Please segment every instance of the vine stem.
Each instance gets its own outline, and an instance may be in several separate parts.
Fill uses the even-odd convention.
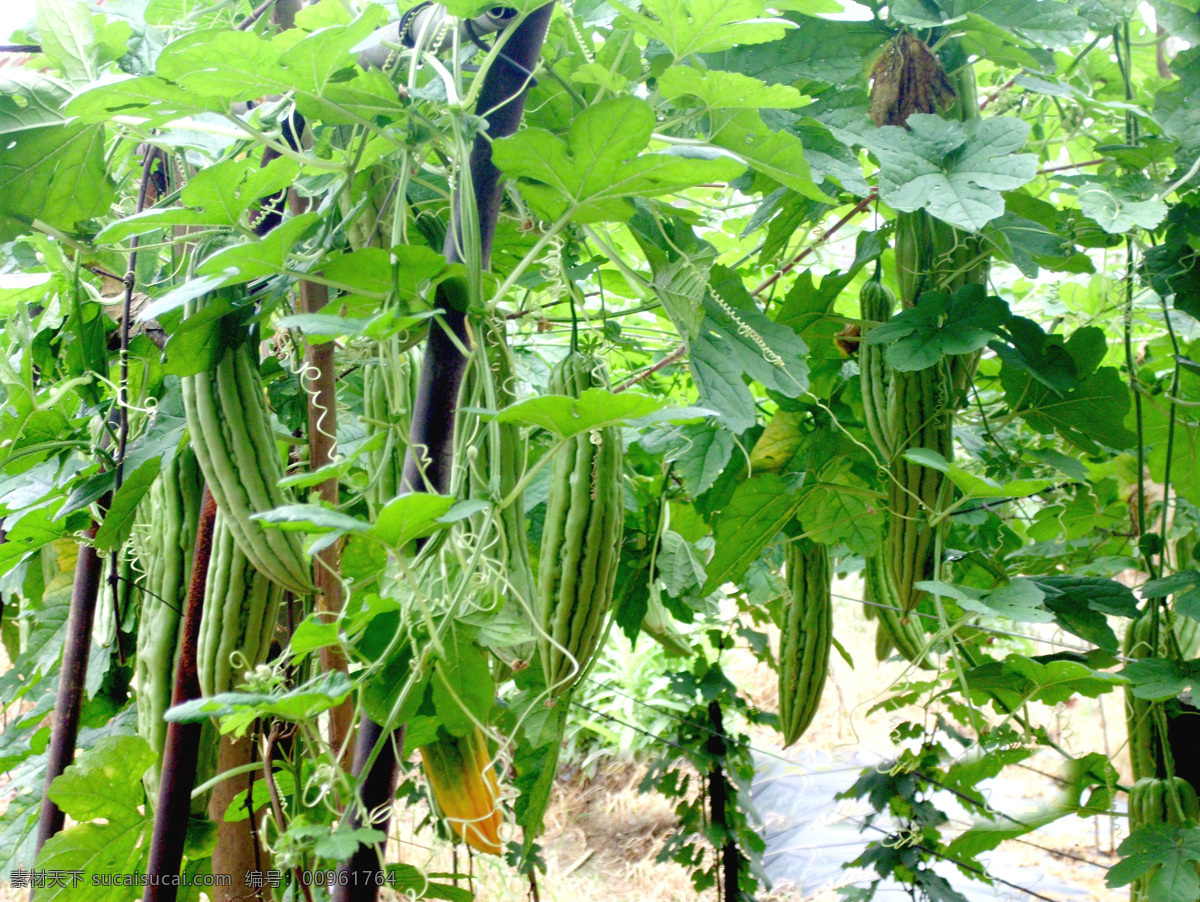
[[[129,374],[129,345],[133,295],[136,282],[136,268],[140,235],[131,238],[127,269],[123,278],[124,292],[120,326],[118,408],[118,444],[115,461],[113,495],[117,494],[123,485],[125,460],[129,431],[128,396]],[[115,619],[117,624],[116,641],[119,661],[123,665],[126,659],[120,641],[120,604],[119,565],[121,551],[118,547],[111,554],[109,582]],[[149,145],[145,145],[142,173],[136,200],[135,215],[144,211],[151,185],[151,175],[155,162],[160,159],[160,151]]]
[[[643,381],[656,373],[678,361],[685,355],[687,348],[686,344],[681,344],[659,361],[616,386],[613,390],[614,393],[620,393]]]
[[[820,238],[803,250],[787,264],[769,277],[755,289],[751,292],[751,296],[756,297],[774,284],[784,275],[791,271],[812,253],[824,244],[843,227],[855,217],[866,210],[869,206],[878,196],[877,191],[873,189],[867,196],[860,201],[847,213],[832,226],[822,234]]]

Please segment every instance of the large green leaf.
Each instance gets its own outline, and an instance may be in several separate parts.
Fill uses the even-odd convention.
[[[1196,870],[1200,862],[1200,828],[1169,825],[1155,825],[1140,828],[1124,840],[1118,850],[1124,858],[1110,869],[1106,876],[1106,884],[1111,887],[1124,886],[1147,872],[1153,874],[1149,887],[1149,899],[1153,902],[1192,902],[1200,896],[1200,879]]]
[[[9,68],[0,71],[0,135],[51,125],[63,124],[64,118],[60,108],[68,93],[64,86],[56,79],[42,73]]]
[[[939,0],[935,4],[919,0],[900,0],[889,10],[900,22],[926,28],[966,19],[966,28],[987,31],[989,25],[998,26],[1019,43],[1027,46],[1035,45],[1052,49],[1060,49],[1083,40],[1087,34],[1088,24],[1070,4],[1053,0]]]
[[[689,344],[689,361],[703,401],[719,413],[722,420],[733,432],[740,433],[755,423],[754,399],[743,377],[748,376],[764,386],[788,397],[798,397],[808,389],[807,345],[793,329],[773,321],[763,314],[735,273],[723,267],[713,267],[712,290],[704,299],[705,316],[698,337]]]
[[[1003,661],[993,661],[966,671],[965,680],[972,697],[979,702],[991,702],[1001,714],[1008,714],[1029,701],[1038,701],[1051,705],[1063,703],[1076,694],[1092,697],[1108,692],[1123,682],[1121,677],[1091,668],[1077,655],[1053,655],[1034,658],[1010,653]]]
[[[458,631],[449,636],[443,643],[443,654],[436,662],[431,683],[432,702],[442,725],[453,736],[466,736],[479,723],[486,723],[494,698],[494,687],[487,653],[476,643]]]
[[[739,46],[759,44],[781,38],[790,23],[784,20],[767,18],[762,0],[686,0],[641,0],[642,13],[636,12],[620,0],[612,0],[612,4],[630,19],[635,30],[659,41],[669,49],[677,60],[692,54],[720,51]]]
[[[750,168],[763,177],[790,189],[805,197],[820,201],[830,200],[813,182],[809,166],[803,155],[803,145],[798,137],[787,131],[771,131],[757,113],[748,109],[734,112],[712,114],[712,143],[742,158]]]
[[[36,9],[36,20],[44,52],[50,61],[58,65],[67,79],[74,83],[86,83],[96,79],[98,63],[98,50],[92,17],[85,3],[80,0],[39,0]]]
[[[71,98],[64,111],[83,122],[95,123],[103,122],[115,114],[147,116],[152,121],[159,120],[168,121],[182,114],[213,112],[228,110],[231,100],[226,97],[208,96],[190,91],[156,76],[146,76],[116,78],[99,82],[82,90]]]
[[[1050,433],[1057,430],[1062,436],[1085,451],[1094,452],[1101,443],[1115,449],[1130,448],[1136,441],[1136,435],[1122,424],[1133,405],[1129,390],[1115,367],[1096,367],[1107,351],[1103,330],[1088,327],[1077,330],[1064,344],[1060,336],[1048,336],[1071,356],[1078,378],[1077,386],[1069,392],[1057,392],[1033,376],[1023,367],[1011,365],[1007,360],[1001,370],[1001,381],[1008,404],[1039,432]]]
[[[834,130],[848,140],[863,144],[879,158],[881,166],[879,185],[881,199],[903,213],[923,209],[945,222],[975,232],[1004,213],[1003,191],[1017,188],[1033,180],[1038,160],[1034,154],[1020,153],[1031,128],[1026,121],[1008,116],[960,122],[934,115],[914,114],[907,119],[907,127],[891,126],[877,128],[868,120],[857,120],[848,127]]]
[[[764,474],[747,480],[737,487],[731,499],[714,518],[716,541],[715,553],[707,568],[707,578],[701,590],[701,595],[707,595],[725,583],[738,581],[776,535],[794,517],[803,499],[784,478],[773,474]]]
[[[714,109],[744,109],[757,110],[771,108],[793,109],[802,105],[806,100],[799,90],[786,85],[769,85],[758,79],[737,73],[714,70],[705,71],[693,67],[677,65],[668,69],[658,78],[658,89],[664,98],[672,100],[682,97],[694,97],[706,107]]]
[[[72,125],[47,126],[22,130],[6,137],[6,146],[0,157],[0,241],[7,241],[30,231],[35,219],[70,233],[81,221],[99,216],[108,210],[113,194],[113,187],[106,168],[104,129],[102,125]]]
[[[921,294],[916,305],[902,310],[888,322],[871,330],[865,340],[867,344],[887,345],[886,361],[897,371],[916,371],[926,369],[939,363],[944,356],[966,354],[983,348],[1002,328],[1010,316],[1008,305],[999,297],[988,295],[982,285],[968,284],[951,293],[927,290]]]
[[[49,791],[51,799],[70,817],[79,822],[100,819],[113,823],[139,822],[145,817],[138,810],[144,800],[140,777],[158,758],[145,739],[137,736],[116,736],[99,740],[93,747],[83,752],[52,784]]]
[[[1119,234],[1139,229],[1155,229],[1167,215],[1167,205],[1158,199],[1142,199],[1136,194],[1124,189],[1120,186],[1092,180],[1079,187],[1078,198],[1082,211],[1096,222],[1106,233]]]
[[[570,213],[575,222],[622,221],[631,217],[635,209],[628,198],[662,195],[707,182],[724,182],[740,174],[743,166],[731,158],[700,150],[690,155],[672,152],[644,153],[654,127],[654,114],[647,102],[631,97],[619,97],[591,106],[573,121],[566,142],[545,129],[531,128],[494,142],[494,162],[503,172],[520,180],[522,193],[537,212],[550,221]]]
[[[67,873],[81,871],[82,880],[49,881],[37,894],[39,899],[98,900],[112,898],[113,889],[92,881],[102,875],[126,875],[140,872],[146,853],[146,840],[152,821],[139,807],[144,803],[144,795],[140,778],[156,757],[144,739],[136,736],[119,736],[102,739],[82,753],[50,787],[50,796],[70,818],[81,822],[51,837],[42,848],[36,863],[36,868]]]
[[[1150,450],[1148,462],[1152,478],[1160,482],[1167,477],[1168,451],[1169,446],[1170,479],[1173,489],[1194,504],[1200,504],[1200,419],[1194,408],[1180,406],[1175,408],[1175,422],[1172,436],[1169,403],[1159,398],[1143,398],[1143,435]],[[1131,414],[1128,426],[1133,426]]]
[[[820,470],[816,482],[806,492],[798,513],[805,534],[815,541],[828,545],[844,545],[850,553],[867,557],[878,552],[883,538],[885,515],[882,502],[873,498],[870,487],[864,479],[849,468],[846,459],[832,460]]]
[[[786,17],[798,26],[778,40],[765,44],[733,47],[723,52],[708,54],[706,58],[712,68],[738,72],[772,84],[792,84],[803,79],[811,79],[830,84],[851,83],[864,74],[864,60],[891,35],[883,24],[871,21],[833,21],[795,14]]]

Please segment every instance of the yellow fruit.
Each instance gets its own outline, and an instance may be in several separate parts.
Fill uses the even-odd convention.
[[[438,812],[457,836],[479,852],[498,856],[502,850],[499,834],[502,812],[499,803],[499,784],[491,763],[483,730],[477,728],[465,737],[455,737],[440,729],[436,741],[420,748],[424,768]]]

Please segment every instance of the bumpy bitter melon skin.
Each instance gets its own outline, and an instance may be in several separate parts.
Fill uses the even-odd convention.
[[[784,604],[779,661],[779,719],[785,747],[797,741],[809,727],[818,710],[827,676],[832,639],[832,623],[831,570],[826,546],[806,540],[788,543],[785,555],[785,568],[789,594]]]
[[[915,611],[907,616],[898,610],[899,604],[885,560],[877,555],[867,559],[864,570],[864,600],[871,603],[865,607],[877,621],[876,654],[882,661],[893,647],[906,660],[924,669],[932,669],[934,665],[927,651],[928,639]]]
[[[179,651],[178,644],[179,630],[187,598],[203,485],[194,454],[186,448],[179,451],[166,466],[139,507],[134,535],[136,551],[144,573],[135,665],[138,694],[137,698],[138,732],[160,756],[165,743],[166,723],[162,716],[170,706]],[[159,773],[157,764],[147,772],[143,780],[150,798],[156,798]]]
[[[263,576],[240,549],[223,513],[219,511],[214,529],[212,556],[206,584],[197,654],[197,668],[202,693],[205,697],[231,691],[239,686],[242,674],[266,661],[284,591],[279,585]]]
[[[217,350],[215,363],[202,372],[182,378],[184,404],[192,445],[201,471],[239,547],[261,573],[291,592],[304,595],[312,591],[311,567],[297,533],[267,528],[253,516],[288,503],[278,483],[284,473],[272,429],[256,353],[244,336],[236,336],[234,341]],[[210,295],[188,302],[186,313],[194,316],[214,300]]]
[[[539,652],[547,684],[556,695],[567,691],[590,661],[601,638],[612,601],[623,529],[623,446],[619,429],[604,427],[569,438],[553,460],[538,567]],[[601,363],[594,358],[572,352],[554,368],[550,382],[551,393],[578,397],[585,389],[608,386]]]
[[[370,479],[366,494],[368,504],[373,514],[399,495],[403,484],[403,464],[421,365],[421,354],[415,349],[401,355],[397,342],[391,342],[389,347],[382,348],[380,359],[363,367],[363,418],[368,437],[381,436],[379,447],[367,454]]]
[[[1128,743],[1133,777],[1136,780],[1165,775],[1164,754],[1152,714],[1153,702],[1138,698],[1125,688],[1125,703]],[[1129,624],[1124,637],[1123,652],[1127,658],[1138,659],[1172,656],[1166,640],[1166,619],[1151,610]],[[1190,618],[1176,617],[1174,621],[1175,636],[1184,661],[1195,657],[1200,643],[1200,625]]]
[[[899,605],[906,613],[914,609],[922,596],[915,583],[936,578],[937,563],[936,556],[938,532],[945,530],[946,522],[934,526],[929,518],[949,502],[952,484],[943,472],[907,459],[904,454],[911,449],[929,449],[950,460],[952,456],[952,440],[946,368],[939,364],[921,371],[893,373],[889,388],[888,421],[894,444],[889,491],[889,513],[886,540],[886,560]]]
[[[865,330],[863,334],[864,341],[859,343],[858,360],[865,423],[868,433],[885,461],[891,459],[893,447],[893,440],[889,430],[887,403],[891,372],[886,362],[884,349],[865,340],[870,335]],[[890,320],[895,306],[895,298],[887,288],[874,278],[866,282],[860,292],[860,315],[864,321],[883,324]]]
[[[910,613],[923,596],[915,583],[936,578],[938,565],[936,554],[938,533],[947,530],[947,520],[933,526],[929,518],[950,503],[953,486],[945,473],[904,459],[905,452],[917,449],[934,450],[949,462],[953,456],[952,414],[974,372],[980,352],[945,357],[937,365],[915,372],[890,371],[885,436],[890,445],[889,513],[886,544],[887,563],[901,608]],[[922,293],[933,290],[952,292],[968,284],[986,284],[989,269],[988,256],[979,236],[961,231],[920,209],[897,215],[894,244],[895,276],[902,308],[919,305]],[[974,73],[960,42],[952,40],[939,53],[952,78],[956,99],[944,118],[963,121],[979,118]]]

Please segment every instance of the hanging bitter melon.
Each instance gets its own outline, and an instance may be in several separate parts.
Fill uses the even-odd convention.
[[[217,350],[211,367],[182,379],[183,397],[191,440],[198,464],[236,543],[259,571],[286,589],[301,595],[312,591],[311,568],[298,533],[266,528],[254,515],[285,505],[287,499],[277,484],[284,472],[272,429],[256,354],[245,335],[239,334]],[[205,295],[187,304],[187,316],[199,314],[214,298]]]
[[[557,694],[568,690],[591,659],[602,636],[613,596],[623,529],[623,449],[620,429],[604,427],[569,437],[552,462],[538,570],[539,651],[548,687]],[[575,397],[591,387],[608,387],[602,365],[596,358],[572,352],[551,371],[550,392]]]
[[[785,746],[791,745],[808,729],[819,707],[828,671],[830,650],[832,645],[832,623],[831,570],[826,546],[807,540],[789,542],[785,554],[785,573],[789,593],[784,602],[779,659],[779,718]]]

